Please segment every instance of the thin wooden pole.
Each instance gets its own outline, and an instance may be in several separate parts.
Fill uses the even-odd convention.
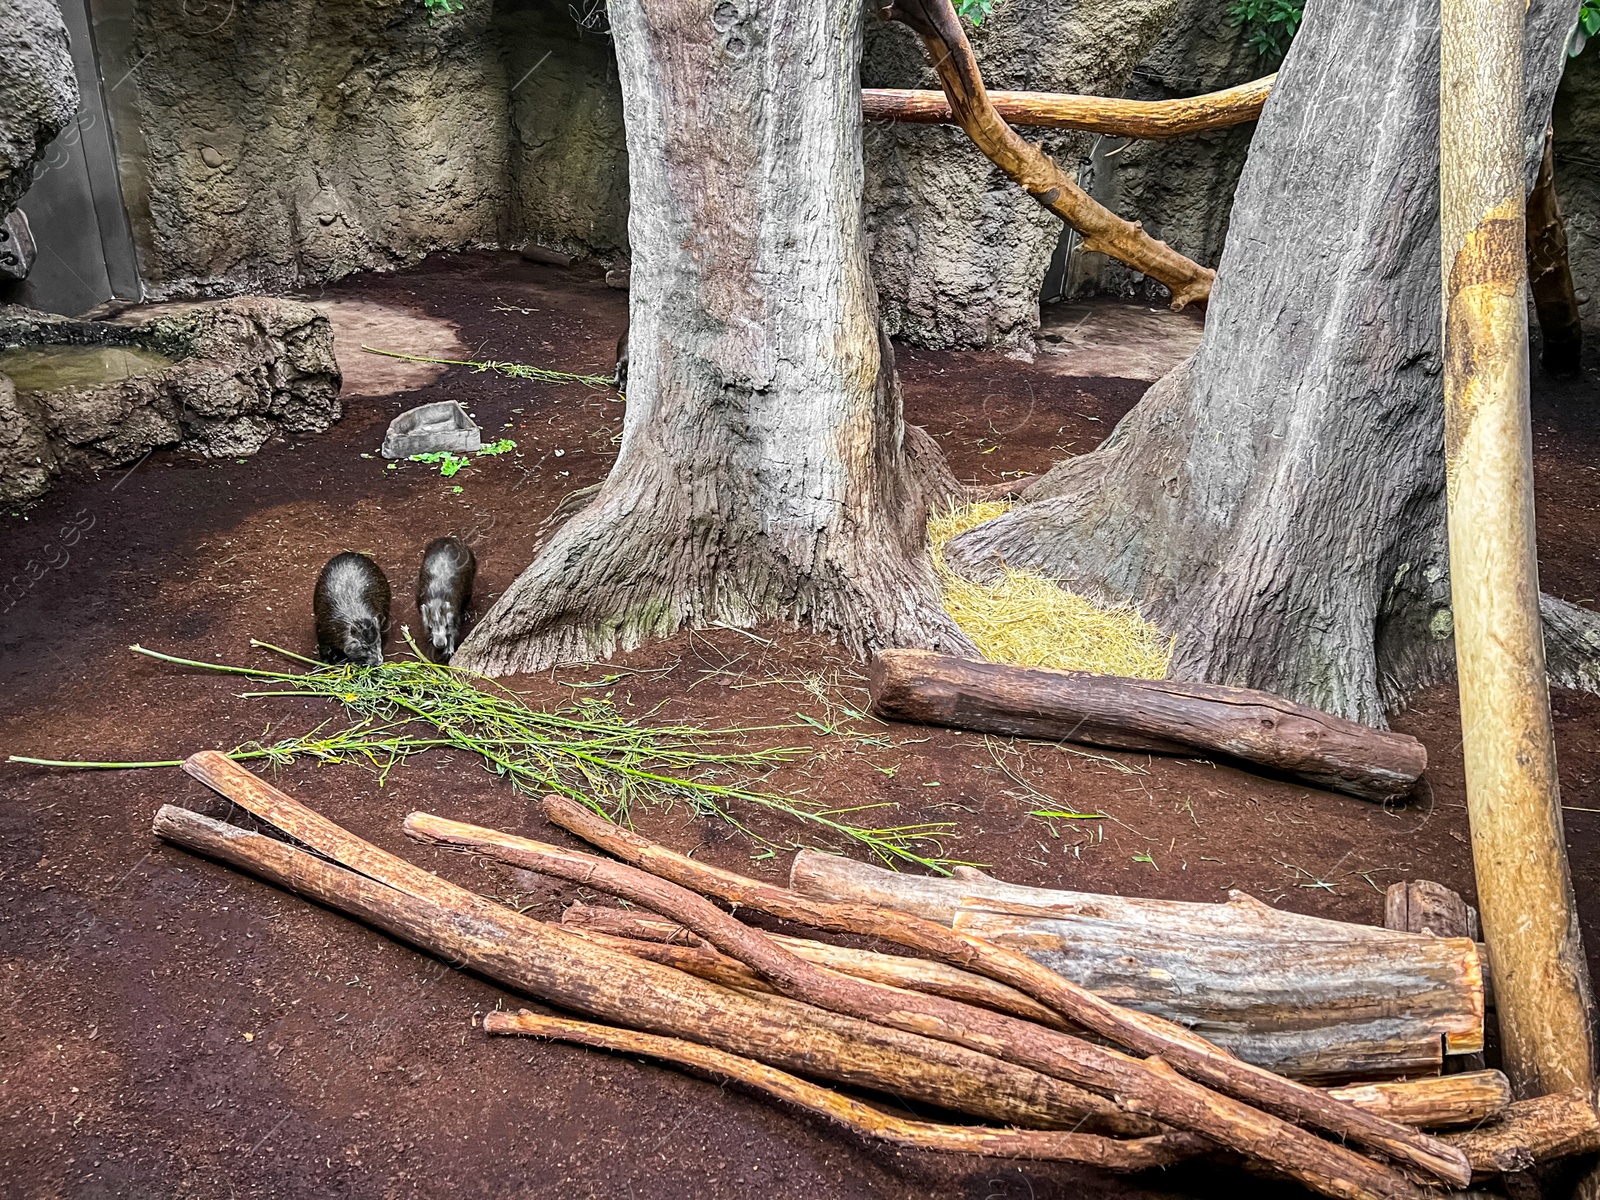
[[[1522,130],[1524,0],[1443,0],[1441,62],[1441,194],[1446,444],[1450,556],[1468,807],[1480,910],[1495,979],[1506,1069],[1518,1094],[1525,1097],[1594,1086],[1590,990],[1565,853],[1538,600],[1528,396],[1524,154]]]

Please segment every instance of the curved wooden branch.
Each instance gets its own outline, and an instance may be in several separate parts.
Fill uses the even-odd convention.
[[[982,152],[1041,203],[1082,235],[1084,249],[1105,253],[1170,288],[1174,310],[1208,299],[1215,274],[1145,233],[1139,223],[1125,221],[1089,197],[1048,155],[1016,134],[996,110],[987,93],[975,57],[949,0],[895,0],[879,12],[881,18],[903,22],[921,35],[956,120]]]
[[[550,820],[620,859],[699,892],[820,929],[881,937],[960,968],[989,976],[1034,997],[1075,1024],[1146,1055],[1159,1056],[1200,1082],[1294,1121],[1315,1126],[1370,1147],[1463,1187],[1471,1175],[1465,1156],[1439,1140],[1238,1060],[1172,1022],[1121,1008],[1018,954],[906,914],[868,906],[811,901],[785,889],[695,861],[620,827],[573,801],[548,795],[542,805]]]
[[[1275,74],[1231,88],[1190,98],[1153,101],[1022,91],[995,91],[986,93],[997,114],[1011,125],[1074,130],[1106,135],[1144,139],[1165,139],[1229,127],[1256,120],[1276,78]],[[950,104],[942,90],[863,88],[862,95],[864,120],[940,124],[957,123]]]
[[[1092,1134],[954,1126],[906,1120],[834,1091],[746,1058],[687,1041],[524,1011],[515,1014],[499,1011],[485,1015],[484,1026],[489,1033],[538,1036],[591,1047],[643,1055],[725,1076],[842,1124],[859,1135],[923,1149],[1048,1161],[1071,1161],[1125,1173],[1165,1166],[1213,1148],[1203,1138],[1176,1133],[1124,1141]]]

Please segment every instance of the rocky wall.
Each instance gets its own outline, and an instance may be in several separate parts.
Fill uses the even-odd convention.
[[[33,167],[78,109],[79,95],[65,29],[55,0],[0,0],[0,220],[9,215],[31,183]]]

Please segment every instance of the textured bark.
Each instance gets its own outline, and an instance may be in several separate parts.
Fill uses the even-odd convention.
[[[864,244],[859,83],[861,9],[847,0],[795,5],[756,0],[742,7],[716,0],[622,0],[609,11],[625,104],[630,152],[632,271],[628,400],[619,459],[593,501],[563,527],[466,640],[455,662],[491,674],[536,669],[565,659],[595,657],[704,620],[743,626],[774,617],[838,634],[853,649],[914,644],[967,645],[944,612],[924,546],[927,478],[937,472],[908,449],[891,349],[882,334]]]
[[[1362,1156],[1324,1141],[1293,1124],[1196,1084],[1156,1057],[1141,1060],[1032,1023],[949,1000],[876,984],[825,970],[794,955],[688,888],[637,868],[520,837],[415,812],[404,823],[410,836],[457,846],[521,867],[596,888],[680,921],[725,954],[745,964],[784,995],[826,1009],[901,1030],[928,1035],[1038,1071],[1108,1096],[1121,1108],[1209,1138],[1248,1157],[1270,1165],[1325,1195],[1344,1198],[1418,1195],[1407,1179]]]
[[[769,934],[774,942],[809,962],[862,979],[953,999],[1003,1012],[1055,1028],[1068,1028],[1067,1023],[1051,1010],[1017,990],[984,977],[921,958],[854,949],[787,935]],[[697,949],[705,943],[678,923],[614,909],[575,904],[563,909],[562,925],[605,932],[621,938],[660,943],[685,943],[682,948]]]
[[[1071,1161],[1117,1171],[1138,1171],[1171,1164],[1212,1147],[1204,1139],[1175,1133],[1126,1141],[1089,1134],[1018,1130],[1001,1130],[910,1121],[754,1061],[685,1041],[524,1012],[493,1012],[485,1017],[485,1030],[491,1033],[537,1036],[652,1057],[725,1076],[839,1122],[857,1134],[918,1148],[1036,1160]]]
[[[1339,1101],[1329,1095],[1236,1060],[1200,1038],[1163,1019],[1129,1010],[1096,996],[1019,954],[892,909],[813,901],[790,891],[693,860],[619,827],[585,807],[557,796],[547,796],[542,807],[550,820],[629,863],[708,896],[829,931],[880,937],[954,966],[981,973],[1027,993],[1081,1027],[1149,1057],[1147,1067],[1165,1060],[1178,1066],[1192,1078],[1294,1121],[1322,1128],[1452,1182],[1465,1183],[1469,1174],[1466,1160],[1432,1138]]]
[[[993,575],[1001,563],[1039,571],[1089,595],[1136,602],[1147,617],[1177,636],[1173,678],[1259,688],[1374,727],[1410,690],[1449,674],[1451,618],[1445,534],[1438,237],[1438,8],[1428,0],[1312,2],[1263,111],[1239,190],[1202,344],[1195,357],[1156,385],[1096,452],[1061,463],[1025,493],[1027,504],[952,541],[946,562],[975,578]],[[1529,11],[1525,127],[1536,159],[1576,7],[1570,0],[1535,0]],[[1583,676],[1582,637],[1600,635],[1600,620],[1560,606],[1577,639],[1551,651],[1554,668]]]
[[[1046,208],[1082,234],[1084,250],[1103,252],[1155,279],[1171,289],[1173,310],[1207,300],[1215,275],[1144,232],[1139,224],[1121,219],[1094,200],[1043,151],[1021,138],[1009,127],[990,101],[975,57],[950,0],[895,0],[882,9],[882,16],[905,23],[922,37],[930,62],[934,65],[955,119],[981,151]]]
[[[1546,131],[1543,155],[1534,188],[1528,199],[1526,213],[1526,237],[1529,285],[1541,333],[1541,364],[1552,375],[1573,375],[1579,370],[1582,346],[1582,325],[1569,260],[1567,234],[1556,189],[1552,129]]]
[[[1026,954],[1074,983],[1124,1005],[1173,1020],[1250,1062],[1297,1078],[1334,1079],[1435,1072],[1441,1066],[1441,1040],[1452,1054],[1469,1054],[1483,1048],[1484,1004],[1477,949],[1470,940],[1398,935],[1338,921],[1272,921],[1273,909],[1244,897],[1225,905],[1137,901],[1000,884],[946,906],[936,888],[957,896],[967,883],[906,876],[835,856],[801,852],[790,875],[797,893],[836,902],[876,903],[947,922],[956,930]],[[1143,903],[1165,907],[1142,910],[1130,906]]]
[[[1163,139],[1230,127],[1257,119],[1276,76],[1270,76],[1217,92],[1175,100],[1145,101],[1041,92],[987,91],[987,98],[1000,118],[1011,125],[1086,131],[1108,136]],[[869,121],[951,124],[957,121],[949,101],[941,90],[863,89],[863,117]]]
[[[1497,1008],[1505,1069],[1521,1098],[1595,1086],[1594,1008],[1566,852],[1539,603],[1528,374],[1525,152],[1517,91],[1523,75],[1523,0],[1443,0],[1441,95],[1441,209],[1446,471],[1449,537],[1466,795],[1480,916],[1495,971]]]
[[[1325,788],[1381,802],[1399,800],[1409,793],[1428,763],[1425,746],[1409,735],[1378,731],[1255,690],[1129,678],[973,661],[917,650],[886,650],[873,657],[870,672],[871,709],[882,717],[1006,735],[1073,741],[1115,748],[1190,755],[1196,752],[1229,758],[1303,778]]]
[[[1444,1136],[1469,1155],[1475,1173],[1488,1175],[1529,1170],[1539,1163],[1600,1150],[1600,1116],[1585,1091],[1575,1090],[1514,1102],[1497,1119],[1469,1132]]]

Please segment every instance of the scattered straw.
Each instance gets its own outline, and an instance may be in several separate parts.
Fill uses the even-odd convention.
[[[944,607],[986,658],[995,662],[1155,679],[1166,676],[1174,641],[1142,618],[1130,604],[1103,608],[1033,572],[1009,568],[992,584],[975,583],[956,574],[944,562],[942,547],[953,537],[1009,511],[1010,503],[982,501],[934,515],[928,527],[931,552],[944,587]]]

